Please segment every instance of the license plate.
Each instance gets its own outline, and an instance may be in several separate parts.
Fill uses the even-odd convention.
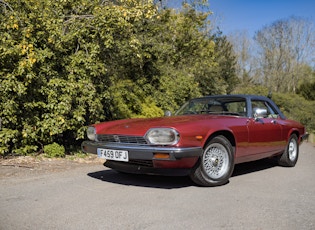
[[[109,160],[119,161],[123,161],[128,162],[129,158],[128,155],[128,151],[122,150],[104,149],[98,148],[97,151],[98,157],[101,158]]]

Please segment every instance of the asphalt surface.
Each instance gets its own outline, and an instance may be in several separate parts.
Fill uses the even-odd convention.
[[[47,172],[33,173],[32,168],[22,167],[11,167],[18,173],[8,174],[8,166],[0,166],[0,230],[17,229],[138,229],[251,229],[315,229],[315,146],[309,143],[303,143],[300,148],[300,156],[296,167],[292,168],[279,167],[270,160],[265,160],[237,165],[229,183],[223,186],[211,188],[207,188],[195,186],[187,177],[170,177],[131,175],[117,173],[98,164],[84,164],[74,167],[68,167],[63,170],[52,170]]]

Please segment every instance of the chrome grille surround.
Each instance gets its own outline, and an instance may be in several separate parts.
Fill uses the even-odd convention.
[[[96,136],[96,140],[100,142],[105,142],[120,143],[137,144],[146,145],[148,144],[144,137],[142,136],[136,136],[120,135],[104,134],[100,134]]]

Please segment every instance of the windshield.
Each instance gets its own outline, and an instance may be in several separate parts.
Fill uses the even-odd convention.
[[[205,98],[200,98],[191,100],[184,104],[175,114],[176,115],[199,114],[216,114],[220,115],[221,114],[223,115],[246,116],[246,102],[245,98],[240,98],[236,97],[230,98],[226,97],[222,98],[218,98],[204,97]]]

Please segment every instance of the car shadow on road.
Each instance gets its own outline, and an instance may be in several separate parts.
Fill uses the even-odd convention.
[[[243,163],[235,165],[233,175],[232,173],[232,177],[239,176],[247,174],[265,170],[278,166],[277,162],[274,159],[268,158],[260,160],[258,160],[256,161]]]
[[[151,175],[131,174],[123,173],[110,169],[105,169],[105,170],[94,172],[88,173],[87,175],[95,179],[116,184],[126,185],[155,188],[166,189],[175,189],[193,186],[199,186],[192,182],[188,176],[163,176]],[[234,171],[232,177],[240,176],[255,172],[269,169],[277,166],[277,163],[272,159],[265,159],[261,160],[235,165]]]
[[[165,176],[151,175],[131,174],[123,173],[110,169],[106,169],[106,170],[89,173],[87,175],[93,178],[103,181],[117,184],[126,185],[145,187],[155,188],[168,189],[173,189],[194,186],[193,182],[186,176]]]

